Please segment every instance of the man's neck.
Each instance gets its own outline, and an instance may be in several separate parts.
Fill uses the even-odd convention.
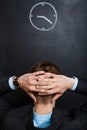
[[[34,107],[34,111],[39,114],[47,114],[53,111],[53,107],[54,107],[52,103],[45,104],[41,103],[36,103]]]

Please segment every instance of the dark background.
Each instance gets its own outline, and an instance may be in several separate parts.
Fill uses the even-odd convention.
[[[73,75],[77,75],[84,78],[87,78],[87,26],[87,0],[43,0],[50,3],[56,8],[58,16],[58,20],[56,25],[52,30],[45,32],[39,31],[34,28],[31,24],[29,20],[29,14],[30,10],[34,4],[41,2],[43,1],[41,0],[0,0],[0,68],[4,75],[9,76],[7,75],[21,74],[27,72],[29,67],[39,61],[47,61],[52,62],[57,65],[59,66],[62,71],[62,73],[68,75],[72,76]]]

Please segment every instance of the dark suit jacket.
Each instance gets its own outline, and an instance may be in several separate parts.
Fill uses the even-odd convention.
[[[0,78],[0,126],[1,126],[4,120],[6,114],[8,110],[9,110],[14,107],[19,107],[26,104],[31,104],[32,102],[31,98],[21,90],[18,89],[17,91],[11,91],[8,84],[8,78]],[[57,106],[61,108],[66,108],[64,109],[68,108],[72,110],[73,109],[78,108],[87,101],[87,81],[85,80],[83,80],[79,79],[79,84],[76,90],[76,92],[72,92],[72,91],[67,92],[62,96],[61,97],[57,102]],[[80,92],[83,94],[78,94]]]
[[[8,81],[9,77],[5,78],[4,77],[0,77],[0,95],[1,95],[8,92],[9,91],[11,91],[9,85],[8,86]]]
[[[54,109],[51,119],[51,125],[48,127],[43,129],[46,130],[87,130],[87,108],[85,109],[86,111],[84,111],[85,106],[83,107],[82,105],[82,108],[78,110],[70,112],[70,114],[68,111],[56,108]],[[11,110],[7,115],[6,119],[3,125],[1,130],[39,130],[43,128],[37,128],[33,126],[33,107],[29,105],[28,105],[26,106],[25,106],[15,110]]]
[[[0,78],[0,130],[1,128],[1,127],[5,118],[6,115],[8,111],[12,108],[16,108],[23,105],[32,103],[32,101],[30,97],[23,91],[19,89],[15,91],[11,91],[10,87],[9,86],[8,81],[9,77],[5,78],[1,75]]]
[[[5,101],[8,102],[11,107],[18,107],[22,105],[27,104],[30,102],[31,104],[31,98],[22,90],[18,88],[17,90],[13,91],[10,89],[8,82],[9,77],[5,78],[3,77],[1,78],[0,79],[0,97],[4,98]]]

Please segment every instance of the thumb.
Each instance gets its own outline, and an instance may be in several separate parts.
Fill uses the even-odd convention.
[[[52,99],[52,103],[56,101],[60,96],[61,96],[63,95],[59,93],[59,94],[54,95]]]
[[[34,94],[32,93],[28,93],[28,94],[33,100],[35,104],[37,101],[37,100]]]

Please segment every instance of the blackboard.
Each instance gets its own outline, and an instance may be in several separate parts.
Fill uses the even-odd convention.
[[[7,76],[9,75],[20,74],[27,72],[30,66],[37,62],[42,61],[48,61],[53,63],[59,66],[62,72],[63,73],[71,76],[76,75],[78,76],[87,78],[87,24],[87,0],[45,0],[47,1],[41,0],[0,0],[0,67],[2,72]],[[46,31],[39,30],[34,27],[33,26],[30,21],[29,16],[30,12],[33,7],[39,7],[39,6],[35,6],[40,4],[42,2],[46,2],[47,4],[51,4],[55,9],[57,13],[57,20],[54,27],[50,30]],[[49,12],[50,9],[45,8],[41,10],[41,6],[40,10],[36,8],[36,15],[42,18],[38,18],[44,25],[48,26],[49,23],[48,18],[51,22],[52,20],[52,16]],[[38,23],[37,18],[33,21],[39,26]],[[43,13],[44,13],[46,14],[44,16]],[[42,14],[40,14],[41,11]]]

